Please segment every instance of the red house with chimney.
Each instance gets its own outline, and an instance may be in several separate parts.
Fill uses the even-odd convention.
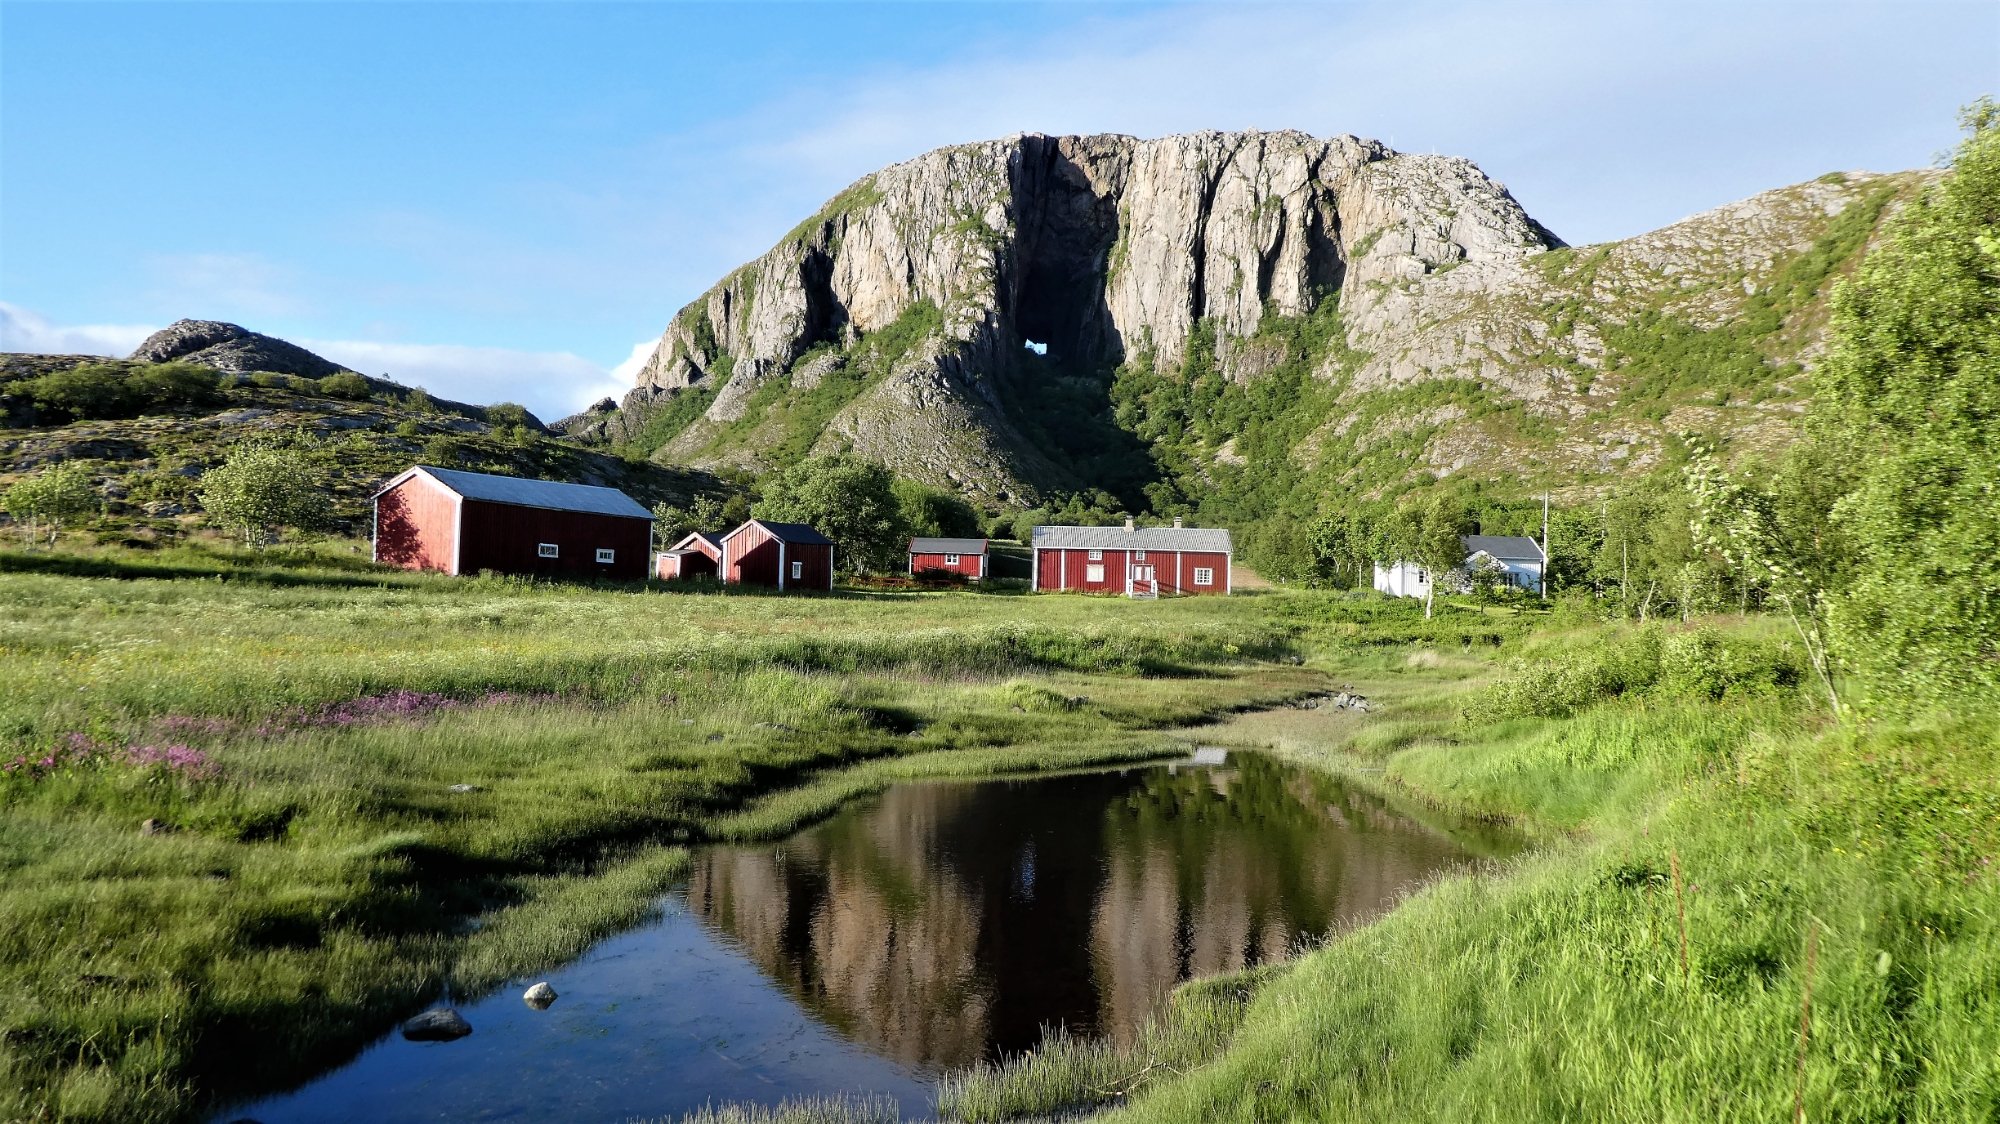
[[[719,578],[722,547],[720,538],[706,532],[693,532],[658,555],[656,561],[656,576],[662,580],[706,578]]]
[[[622,492],[611,488],[501,476],[418,465],[395,477],[374,496],[374,560],[381,564],[460,575],[486,570],[535,576],[643,580],[651,544],[652,512]]]
[[[721,538],[720,574],[724,583],[758,585],[783,591],[832,590],[834,570],[834,543],[809,525],[752,519]]]
[[[1227,529],[1186,527],[1178,517],[1170,528],[1137,528],[1130,518],[1122,527],[1038,526],[1032,532],[1032,588],[1037,591],[1058,590],[1113,594],[1142,598],[1170,595],[1228,594],[1231,590],[1232,540]]]
[[[987,577],[987,540],[982,538],[914,537],[910,542],[908,551],[909,577],[954,575],[975,581]]]

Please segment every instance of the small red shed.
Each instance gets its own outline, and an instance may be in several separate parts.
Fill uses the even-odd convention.
[[[721,538],[720,570],[724,583],[760,585],[781,590],[832,590],[834,569],[834,543],[809,525],[752,519]]]
[[[909,576],[952,574],[972,580],[980,580],[987,576],[987,540],[982,538],[959,538],[915,537],[909,544]]]
[[[514,574],[643,580],[652,532],[652,512],[616,489],[549,481],[532,480],[418,465],[397,476],[374,496],[374,560],[412,570],[437,570],[454,576],[488,570]]]
[[[1123,527],[1042,526],[1034,528],[1031,539],[1033,556],[1032,588],[1121,594],[1138,598],[1166,594],[1228,594],[1231,590],[1232,541],[1226,529],[1184,527],[1178,518],[1170,528],[1137,528],[1129,518]]]
[[[705,578],[718,578],[722,550],[720,538],[706,532],[694,532],[658,555],[656,576],[663,580]]]

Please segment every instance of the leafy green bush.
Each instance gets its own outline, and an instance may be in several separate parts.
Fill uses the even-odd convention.
[[[48,530],[52,543],[65,521],[88,513],[97,507],[99,500],[90,470],[80,462],[70,461],[16,481],[0,499],[0,505],[22,525],[28,538],[33,541],[44,527]]]
[[[160,364],[135,368],[109,364],[86,364],[67,370],[48,373],[16,384],[12,392],[29,400],[47,422],[116,419],[192,406],[207,405],[220,400],[217,371],[188,364]]]
[[[330,516],[332,503],[312,457],[275,443],[248,440],[234,447],[224,464],[202,476],[200,498],[205,509],[219,524],[242,533],[246,541],[254,544],[267,539],[281,526],[313,531],[324,525]]]
[[[339,372],[322,378],[316,383],[320,393],[333,398],[351,400],[365,400],[370,396],[372,389],[367,379],[359,374],[351,372]]]
[[[1655,626],[1617,633],[1587,645],[1566,644],[1533,651],[1513,664],[1509,673],[1465,705],[1464,717],[1481,722],[1520,717],[1562,717],[1577,713],[1607,699],[1643,693],[1663,699],[1701,701],[1780,694],[1798,688],[1806,673],[1800,654],[1792,647],[1760,636],[1723,632],[1711,627],[1669,633]]]

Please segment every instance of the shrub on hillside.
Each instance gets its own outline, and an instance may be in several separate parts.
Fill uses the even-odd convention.
[[[0,504],[22,527],[30,542],[36,540],[42,530],[47,530],[52,544],[66,521],[88,514],[99,506],[99,497],[90,470],[81,462],[69,461],[16,481],[0,498]]]
[[[1608,699],[1643,693],[1661,698],[1712,701],[1795,690],[1804,680],[1805,668],[1796,648],[1756,636],[1726,635],[1711,627],[1666,633],[1657,626],[1610,635],[1595,642],[1516,660],[1508,674],[1467,703],[1463,716],[1477,722],[1519,717],[1564,717]]]
[[[66,370],[52,372],[15,384],[10,393],[31,401],[44,423],[125,418],[193,406],[208,405],[220,400],[217,371],[188,364],[159,364],[135,368],[108,364],[86,364]]]
[[[364,400],[370,397],[372,390],[371,385],[365,377],[353,372],[340,372],[321,378],[317,384],[317,388],[321,394],[332,398],[350,400]]]

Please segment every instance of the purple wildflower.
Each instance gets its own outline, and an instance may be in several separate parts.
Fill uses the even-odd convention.
[[[155,769],[186,780],[199,781],[212,779],[220,774],[220,767],[203,752],[182,744],[130,746],[125,751],[125,762],[136,767]]]

